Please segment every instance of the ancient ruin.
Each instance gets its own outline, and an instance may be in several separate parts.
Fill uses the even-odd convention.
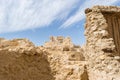
[[[120,14],[120,7],[112,6],[94,6],[93,8],[89,9],[89,8],[85,10],[86,16],[85,34],[87,40],[86,45],[84,47],[84,51],[87,51],[84,53],[87,60],[89,60],[89,66],[86,68],[88,68],[89,76],[89,80],[119,80],[120,78],[120,51],[119,53],[120,47],[120,28],[119,24]]]
[[[49,48],[55,49],[58,50],[65,50],[63,51],[68,50],[69,50],[73,48],[74,46],[72,42],[71,41],[70,37],[67,37],[65,38],[61,36],[55,37],[51,36],[50,38],[50,42],[46,42],[44,46],[44,47]]]
[[[7,40],[3,38],[0,38],[0,80],[120,80],[120,28],[120,7],[112,6],[94,6],[94,7],[86,9],[85,11],[86,17],[85,29],[86,43],[85,45],[81,47],[73,44],[70,38],[71,37],[64,37],[60,36],[56,37],[50,37],[50,41],[46,42],[43,46],[35,46],[33,43],[26,39],[19,39]]]

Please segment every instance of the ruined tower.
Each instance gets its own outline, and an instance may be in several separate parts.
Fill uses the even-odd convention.
[[[85,32],[86,40],[85,54],[86,60],[89,60],[89,66],[86,68],[88,68],[89,76],[89,80],[119,80],[120,72],[120,53],[120,7],[112,6],[95,6],[90,9],[91,8],[89,8],[85,10],[86,16]]]
[[[85,33],[87,40],[87,47],[91,48],[95,50],[99,50],[97,52],[99,51],[100,53],[102,50],[102,53],[107,53],[112,55],[116,55],[120,56],[120,7],[111,6],[107,7],[109,6],[95,6],[91,9],[86,9],[85,14],[86,12],[86,20],[85,31],[86,29]]]

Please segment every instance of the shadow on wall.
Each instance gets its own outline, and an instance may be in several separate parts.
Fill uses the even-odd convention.
[[[55,79],[51,73],[51,70],[49,64],[47,60],[47,56],[44,55],[40,53],[37,53],[33,55],[32,56],[30,52],[26,53],[11,52],[5,51],[1,51],[0,54],[0,80],[55,80]]]
[[[108,26],[109,37],[112,38],[113,38],[115,46],[116,46],[115,51],[115,52],[119,54],[116,54],[120,56],[120,48],[119,50],[120,46],[120,12],[109,13],[105,12],[107,13],[103,13],[104,16],[106,20],[109,27]]]

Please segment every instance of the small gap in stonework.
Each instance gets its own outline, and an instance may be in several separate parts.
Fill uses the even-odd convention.
[[[83,74],[81,76],[81,80],[89,80],[88,72],[86,66],[85,66]]]

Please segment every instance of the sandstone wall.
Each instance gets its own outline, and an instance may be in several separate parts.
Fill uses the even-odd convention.
[[[68,49],[68,51],[72,49],[74,46],[70,38],[71,37],[67,37],[59,36],[55,37],[51,36],[50,39],[50,41],[46,42],[44,45],[45,48],[50,48],[54,50],[62,50],[67,51]]]
[[[48,60],[49,61],[52,72],[52,76],[53,74],[55,78],[55,80],[88,80],[88,75],[86,67],[85,69],[87,62],[86,63],[85,59],[83,55],[83,51],[79,46],[75,46],[71,41],[70,39],[61,37],[52,37],[53,38],[53,39],[49,41],[48,43],[47,41],[47,45],[45,44],[43,49],[47,52]],[[58,41],[58,39],[56,40],[56,38],[60,38],[59,39]],[[49,44],[56,44],[52,46],[52,45]],[[54,38],[55,38],[55,40],[53,40]],[[71,46],[72,44],[72,48]],[[59,41],[60,40],[62,41]]]
[[[119,7],[109,6],[94,6],[93,8],[89,9],[89,8],[85,10],[86,16],[85,34],[86,38],[86,44],[83,49],[85,50],[85,53],[84,53],[87,60],[89,60],[89,66],[86,68],[88,68],[89,76],[89,80],[119,80],[120,78],[120,64],[119,60],[120,52],[119,54],[120,46],[120,40],[119,42],[120,36],[120,34],[119,17],[120,19],[119,15],[120,9]]]
[[[57,37],[57,39],[58,41],[52,41],[51,40],[44,45],[44,47],[42,46],[38,47],[34,46],[34,44],[28,40],[26,39],[20,39],[8,40],[1,38],[0,41],[0,80],[88,80],[88,73],[86,67],[87,62],[86,62],[84,57],[82,53],[83,53],[83,51],[79,46],[75,46],[71,41],[70,39],[61,37]],[[72,47],[70,46],[67,45],[72,45]],[[61,42],[61,39],[62,40],[64,41]],[[55,45],[53,44],[54,42],[55,44]],[[60,41],[59,43],[59,39]],[[52,42],[52,46],[51,44]]]
[[[0,51],[0,80],[55,80],[54,76],[51,74],[51,70],[50,65],[48,61],[47,57],[43,51],[33,45],[32,43],[25,39],[21,39],[9,40],[2,39],[0,42],[1,43],[0,46],[1,44]]]

